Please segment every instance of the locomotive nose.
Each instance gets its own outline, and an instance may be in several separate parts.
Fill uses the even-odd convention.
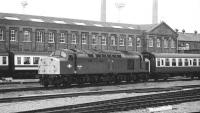
[[[55,74],[59,73],[59,64],[58,66],[59,62],[53,58],[47,58],[49,57],[41,59],[40,58],[39,65],[38,74]]]

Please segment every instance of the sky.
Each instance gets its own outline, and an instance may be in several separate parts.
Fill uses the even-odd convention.
[[[78,19],[91,20],[100,21],[100,16],[101,0],[0,0],[1,5],[0,12],[5,13],[15,13],[35,15],[58,17]],[[200,8],[200,0],[158,0],[158,22],[164,21],[173,29],[177,29],[181,32],[183,28],[187,32],[193,33],[195,29],[200,32],[200,12],[199,14]],[[107,0],[107,15],[106,22],[116,22],[132,24],[152,24],[152,8],[153,0]],[[123,3],[126,5],[119,11],[116,7],[116,3]],[[21,5],[22,1],[27,1],[28,5],[24,9]]]

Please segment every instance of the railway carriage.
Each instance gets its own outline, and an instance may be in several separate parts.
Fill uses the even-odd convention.
[[[0,52],[0,76],[5,76],[9,75],[9,67],[10,69],[9,64],[9,52]]]
[[[157,80],[157,79],[162,78],[166,79],[170,76],[184,76],[193,78],[196,77],[200,78],[200,54],[186,54],[168,53],[155,53],[143,52],[144,58],[151,60],[150,61],[150,73],[151,73],[150,77],[151,77]]]
[[[78,84],[87,83],[109,82],[132,81],[138,79],[145,79],[149,78],[147,76],[148,70],[145,65],[149,63],[144,61],[141,54],[136,52],[120,51],[111,51],[109,50],[105,51],[90,50],[66,49],[62,49],[56,51],[52,53],[50,57],[45,57],[47,58],[40,59],[39,66],[39,71],[38,73],[40,78],[41,84],[46,85],[44,86],[53,85],[69,85],[74,83]]]

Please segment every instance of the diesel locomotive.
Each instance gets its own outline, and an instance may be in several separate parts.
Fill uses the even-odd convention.
[[[38,75],[40,79],[40,83],[46,87],[49,85],[62,86],[67,86],[73,84],[78,84],[89,83],[93,84],[101,82],[110,83],[117,83],[123,81],[129,82],[138,81],[146,81],[151,78],[156,80],[161,79],[165,80],[172,76],[185,76],[193,78],[196,77],[200,78],[200,54],[189,54],[167,53],[153,53],[145,52],[141,53],[128,51],[117,51],[103,50],[99,51],[95,50],[89,50],[67,49],[60,49],[62,50],[57,50],[47,57],[44,57],[39,60]]]

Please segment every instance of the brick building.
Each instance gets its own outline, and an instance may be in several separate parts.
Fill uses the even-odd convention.
[[[80,20],[74,19],[60,18],[39,16],[16,14],[0,13],[0,51],[10,50],[11,51],[48,51],[50,52],[56,49],[65,48],[89,49],[108,50],[133,51],[137,51],[141,52],[145,51],[166,53],[167,52],[177,52],[177,33],[168,26],[164,21],[159,24],[137,25],[128,24],[114,23],[94,21]]]

